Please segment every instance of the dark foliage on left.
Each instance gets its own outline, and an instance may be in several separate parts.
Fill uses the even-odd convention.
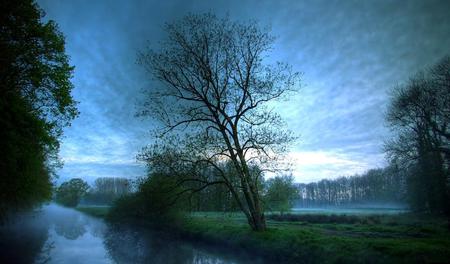
[[[26,0],[17,1],[1,1],[0,6],[0,125],[0,147],[1,151],[0,164],[0,220],[4,217],[7,212],[13,209],[28,208],[51,198],[52,179],[54,168],[60,165],[57,156],[62,129],[69,124],[78,114],[75,101],[70,94],[73,86],[70,80],[74,68],[69,65],[69,59],[65,52],[65,40],[54,21],[42,22],[44,13],[34,1]]]

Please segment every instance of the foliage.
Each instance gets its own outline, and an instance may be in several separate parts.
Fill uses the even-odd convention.
[[[228,188],[240,209],[247,216],[249,225],[255,230],[265,230],[264,215],[261,204],[261,194],[258,185],[262,173],[252,173],[251,166],[258,166],[265,170],[277,168],[279,158],[285,153],[289,143],[294,139],[291,132],[285,129],[282,119],[268,107],[268,103],[284,99],[298,88],[299,74],[293,71],[290,66],[284,63],[270,65],[263,61],[271,49],[274,39],[266,29],[261,29],[256,22],[243,23],[231,21],[227,18],[221,19],[212,14],[191,14],[178,21],[166,25],[167,37],[158,50],[150,50],[142,53],[139,61],[162,86],[155,86],[147,90],[147,97],[140,114],[156,119],[160,125],[156,131],[160,140],[145,150],[141,157],[149,163],[149,167],[163,167],[165,171],[177,174],[187,170],[190,178],[183,181],[196,182],[198,187],[191,191],[196,192],[209,186],[220,184]],[[228,174],[222,168],[227,161],[232,165],[238,180],[238,186],[234,185]],[[204,177],[203,170],[213,171],[217,178],[212,181]]]
[[[221,176],[217,174],[215,170],[210,168],[204,168],[195,172],[194,172],[197,178],[193,180],[190,172],[187,167],[186,173],[180,174],[176,177],[176,181],[182,184],[184,188],[189,190],[188,196],[190,203],[189,209],[192,211],[240,211],[239,203],[234,197],[233,190],[222,184],[213,184],[206,187],[205,182],[219,182],[222,180]],[[236,172],[234,166],[231,162],[227,162],[218,165],[227,178],[229,183],[236,190],[236,195],[242,199],[243,194],[239,189],[240,182],[239,177]],[[254,166],[249,169],[253,173],[260,173],[258,166]],[[261,182],[264,178],[260,177],[260,183],[257,185],[260,190],[262,189]],[[201,179],[205,181],[198,181]]]
[[[391,160],[408,172],[407,184],[408,188],[408,197],[412,208],[419,211],[427,211],[435,213],[447,212],[450,216],[450,204],[449,200],[450,190],[449,180],[450,174],[449,168],[450,164],[450,57],[446,57],[427,71],[418,74],[409,80],[406,84],[395,89],[389,107],[386,120],[396,136],[386,144],[386,150]]]
[[[41,22],[44,12],[31,0],[20,0],[16,1],[1,1],[0,8],[0,59],[2,67],[0,67],[0,124],[2,128],[0,133],[2,153],[0,160],[0,171],[2,180],[0,182],[0,219],[7,210],[29,207],[51,197],[51,179],[54,168],[59,165],[57,154],[59,146],[58,138],[62,133],[62,128],[70,124],[71,120],[77,116],[76,103],[70,94],[73,87],[70,81],[73,70],[65,53],[64,38],[54,21]]]
[[[2,26],[1,35],[2,64],[1,75],[2,92],[21,95],[32,109],[33,114],[45,121],[49,134],[56,137],[61,134],[61,129],[68,124],[78,114],[75,105],[70,93],[73,87],[70,79],[74,68],[68,64],[69,59],[65,52],[65,44],[64,37],[54,21],[50,20],[45,23],[41,22],[44,13],[33,1],[27,0],[2,1],[1,21]]]
[[[65,206],[72,207],[77,206],[82,197],[88,192],[89,186],[86,182],[79,178],[75,178],[61,184],[57,189],[55,193],[55,201]]]
[[[264,198],[265,204],[268,210],[273,211],[278,211],[282,214],[289,211],[292,207],[294,203],[294,200],[298,198],[298,189],[293,183],[293,175],[287,176],[278,176],[270,179],[265,182],[265,193]]]
[[[119,198],[114,201],[107,215],[107,219],[114,222],[126,222],[137,219],[144,220],[143,212],[142,208],[145,201],[143,201],[138,193],[132,193],[127,195],[126,195]]]
[[[2,115],[0,119],[0,133],[2,153],[0,164],[1,177],[0,184],[0,220],[4,212],[17,208],[30,207],[35,204],[51,198],[51,182],[49,168],[46,164],[47,158],[46,151],[46,147],[55,143],[52,138],[48,136],[47,132],[44,127],[43,121],[28,112],[29,110],[21,97],[17,96],[9,96],[0,98],[0,111]]]
[[[162,174],[151,174],[139,184],[137,192],[123,196],[115,200],[109,214],[109,219],[114,221],[135,220],[143,221],[154,224],[176,224],[180,217],[186,207],[186,201],[181,199],[184,193],[183,189],[178,185],[170,175]]]

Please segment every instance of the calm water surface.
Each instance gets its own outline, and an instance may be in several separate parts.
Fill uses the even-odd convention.
[[[242,252],[232,252],[218,248],[196,245],[183,241],[165,238],[160,234],[132,227],[114,227],[107,224],[102,220],[88,216],[72,209],[65,208],[54,204],[50,204],[37,211],[21,215],[6,225],[0,226],[0,263],[148,263],[262,263],[262,259],[257,259]]]

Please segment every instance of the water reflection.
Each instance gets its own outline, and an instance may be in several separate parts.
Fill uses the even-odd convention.
[[[40,215],[41,214],[32,213],[28,213],[9,219],[4,225],[0,225],[0,263],[32,263],[39,258],[39,263],[45,263],[47,259],[40,259],[39,255],[45,244],[48,239],[48,227],[46,223],[41,221],[37,221]]]
[[[164,236],[163,234],[132,227],[106,225],[103,221],[83,214],[74,210],[51,204],[35,212],[20,215],[6,225],[0,227],[0,263],[158,263],[194,263],[198,264],[205,263],[262,263],[262,260],[257,260],[243,253],[225,251],[220,248],[205,247],[204,245],[194,245]]]
[[[205,248],[201,248],[176,239],[171,239],[163,234],[152,231],[121,226],[110,226],[105,235],[105,245],[112,259],[118,263],[174,263],[218,264],[225,263],[261,263],[261,260],[257,260],[252,256],[246,256],[242,254],[235,255],[230,252],[214,252],[214,254],[208,253]]]

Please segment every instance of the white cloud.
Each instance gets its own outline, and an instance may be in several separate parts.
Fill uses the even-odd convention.
[[[311,182],[320,180],[326,178],[335,178],[343,176],[348,176],[363,173],[368,170],[375,167],[384,165],[384,159],[382,154],[367,155],[362,157],[358,155],[352,155],[348,153],[342,153],[334,151],[297,151],[289,153],[288,158],[292,165],[292,172],[297,182]]]

